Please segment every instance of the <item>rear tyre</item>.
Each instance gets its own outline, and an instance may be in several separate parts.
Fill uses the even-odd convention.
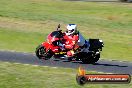
[[[99,54],[95,55],[95,57],[93,59],[93,64],[97,62],[99,60],[100,56],[100,54]]]
[[[92,55],[88,55],[88,57],[83,58],[82,61],[84,64],[94,64],[99,60],[100,56],[100,54],[95,55],[91,54]]]
[[[50,59],[53,55],[52,51],[50,50],[46,51],[46,48],[44,46],[40,45],[36,48],[35,54],[36,52],[36,56],[40,59],[46,59],[44,60]]]

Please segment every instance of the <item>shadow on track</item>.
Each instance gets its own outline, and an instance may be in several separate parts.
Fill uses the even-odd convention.
[[[124,66],[118,65],[106,64],[105,64],[96,63],[92,65],[97,65],[101,66],[99,65],[107,66],[111,66],[122,67],[127,67],[129,66]]]
[[[106,67],[110,66],[121,67],[127,67],[129,66],[124,66],[113,64],[115,65],[111,64],[103,64],[99,63],[95,63],[90,65],[94,65],[97,66],[95,65],[100,66],[108,66]],[[71,62],[74,63],[84,64],[85,63],[79,62],[75,61],[77,62]]]

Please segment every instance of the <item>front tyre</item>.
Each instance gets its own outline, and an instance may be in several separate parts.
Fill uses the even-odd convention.
[[[46,59],[44,60],[50,59],[53,55],[52,51],[50,50],[46,51],[46,48],[44,46],[40,45],[36,48],[35,54],[36,52],[36,56],[40,59]]]

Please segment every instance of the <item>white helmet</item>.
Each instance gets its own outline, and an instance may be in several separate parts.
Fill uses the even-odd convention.
[[[67,31],[68,35],[74,34],[77,30],[77,25],[73,24],[68,24],[67,27]]]

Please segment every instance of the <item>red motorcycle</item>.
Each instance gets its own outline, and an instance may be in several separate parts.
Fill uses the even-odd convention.
[[[60,46],[66,43],[64,42],[66,41],[64,37],[65,34],[61,32],[63,31],[59,30],[58,29],[59,27],[60,29],[60,24],[57,29],[56,31],[51,32],[47,37],[47,41],[42,43],[42,44],[37,47],[35,52],[37,57],[40,59],[48,60],[49,59],[52,57],[59,59],[64,59],[64,60],[66,59],[70,61],[74,60],[78,61],[82,61],[84,63],[93,64],[98,61],[100,57],[100,53],[102,50],[102,48],[104,45],[102,41],[103,40],[97,39],[91,39],[85,40],[85,43],[82,49],[82,47],[79,47],[72,49],[75,53],[74,56],[70,57],[67,56],[67,52],[70,50],[63,48],[65,47]]]

